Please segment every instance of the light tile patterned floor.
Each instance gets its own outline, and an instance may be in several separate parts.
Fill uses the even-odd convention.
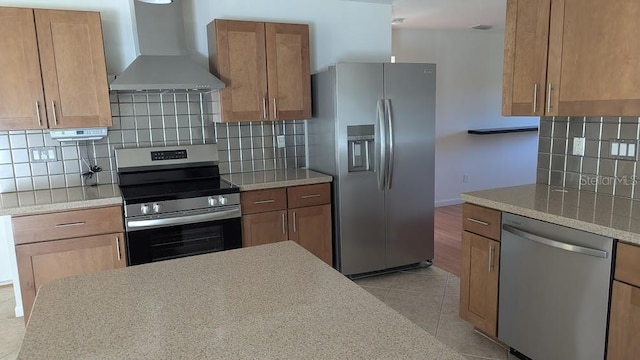
[[[468,358],[473,360],[488,359],[509,359],[508,350],[473,330],[473,326],[459,318],[458,312],[459,300],[459,277],[433,266],[432,267],[394,273],[356,280],[355,282],[392,308],[421,327],[441,341]]]
[[[420,326],[439,340],[448,345],[471,360],[508,359],[507,350],[474,331],[472,326],[459,318],[458,314],[459,294],[459,278],[454,275],[435,267],[430,267],[356,280],[355,282],[389,306]],[[14,318],[14,308],[15,304],[12,286],[0,287],[0,360],[14,360],[17,356],[18,350],[25,330],[23,318]]]
[[[2,286],[0,289],[0,360],[12,360],[16,359],[21,342],[24,335],[25,327],[23,318],[15,318],[14,310],[15,306],[14,294],[12,286]]]

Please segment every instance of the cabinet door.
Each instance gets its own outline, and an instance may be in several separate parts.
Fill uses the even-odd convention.
[[[267,73],[265,49],[265,32],[264,23],[243,21],[215,20],[215,36],[216,44],[217,72],[222,81],[226,84],[225,88],[220,90],[220,94],[222,118],[225,121],[241,121],[264,120],[268,119]]]
[[[244,215],[242,219],[243,247],[253,246],[266,244],[288,240],[287,225],[287,213],[285,209],[281,211],[276,211],[263,213]]]
[[[49,128],[63,128],[108,126],[112,125],[100,14],[95,12],[64,11],[52,10],[35,10],[36,25],[49,124]]]
[[[38,288],[42,285],[50,281],[67,277],[124,267],[126,266],[126,257],[124,253],[124,234],[108,234],[103,235],[20,245],[16,245],[16,252],[24,312],[26,321],[31,311]]]
[[[634,287],[617,281],[613,281],[613,286],[610,315],[609,332],[607,359],[613,360],[626,359],[636,359],[640,351],[640,342],[637,341],[637,335],[640,331],[640,288]]]
[[[46,128],[47,124],[44,103],[44,96],[40,71],[40,65],[33,12],[33,9],[11,8],[0,8],[0,60],[0,119],[0,130],[13,130]]]
[[[296,242],[332,267],[333,263],[332,248],[331,205],[322,205],[309,207],[292,209],[289,210],[289,229],[290,239]]]
[[[503,94],[503,115],[536,115],[540,116],[544,114],[549,26],[551,0],[508,0],[505,35]]]
[[[273,120],[284,120],[307,119],[311,117],[310,58],[309,53],[309,25],[265,23],[266,41],[268,85],[271,110],[269,117]]]
[[[603,116],[638,116],[640,112],[640,70],[637,59],[640,58],[640,41],[634,40],[640,32],[640,22],[637,17],[640,12],[640,1],[567,0],[553,0],[551,14],[549,52],[548,83],[551,88],[551,111],[548,115]]]
[[[464,231],[462,239],[462,265],[460,297],[460,317],[468,321],[488,335],[497,337],[497,325],[498,295],[500,243],[481,236]]]

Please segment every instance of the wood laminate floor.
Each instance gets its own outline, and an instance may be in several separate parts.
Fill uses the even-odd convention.
[[[435,209],[434,244],[435,250],[434,265],[459,277],[461,269],[461,247],[462,225],[462,205],[454,205],[452,206],[439,207]]]

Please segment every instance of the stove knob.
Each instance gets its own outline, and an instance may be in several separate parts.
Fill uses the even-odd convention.
[[[214,206],[218,205],[218,201],[217,199],[213,197],[209,197],[208,200],[208,204],[210,207],[214,207]]]
[[[150,209],[150,207],[146,204],[142,204],[140,209],[142,214],[146,215],[147,214],[149,213]]]
[[[153,210],[156,214],[157,213],[161,211],[161,205],[157,203],[154,203],[153,206]]]
[[[227,198],[223,196],[220,196],[218,199],[218,200],[221,206],[222,205],[226,205],[228,202]]]

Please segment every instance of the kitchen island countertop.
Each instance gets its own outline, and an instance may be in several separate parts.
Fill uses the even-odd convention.
[[[122,204],[122,199],[119,188],[117,184],[107,184],[109,185],[88,186],[28,191],[5,193],[0,194],[0,216],[14,216],[29,215],[52,212],[73,210],[85,208],[108,206]]]
[[[276,170],[268,170],[221,175],[223,179],[239,187],[241,191],[263,190],[265,189],[325,183],[332,181],[332,176],[305,169],[280,169]]]
[[[112,359],[171,359],[178,358],[201,359],[423,359],[461,360],[465,359],[432,336],[293,242],[284,242],[148,264],[60,280],[43,285],[38,294],[18,359],[84,359],[89,358]]]
[[[626,198],[569,188],[563,188],[537,184],[494,189],[466,193],[460,194],[463,201],[519,215],[586,231],[620,240],[634,244],[640,244],[640,201]]]

